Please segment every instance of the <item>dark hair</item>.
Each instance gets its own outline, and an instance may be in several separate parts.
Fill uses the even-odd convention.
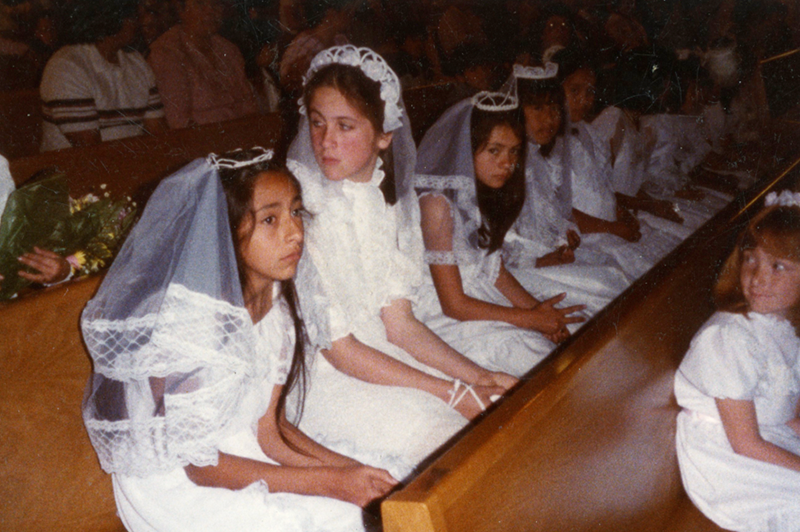
[[[750,222],[739,237],[736,247],[723,266],[714,289],[714,299],[718,310],[745,314],[749,309],[741,285],[741,269],[744,257],[744,252],[761,246],[772,255],[796,262],[800,262],[800,207],[773,206],[763,210]],[[800,304],[788,313],[789,320],[800,335]]]
[[[558,137],[564,134],[566,123],[565,97],[563,88],[557,78],[542,79],[538,80],[519,78],[517,81],[518,92],[520,100],[520,107],[523,109],[528,106],[540,106],[552,104],[558,105],[561,111],[561,123],[558,131],[549,144],[540,147],[539,153],[544,157],[548,157],[552,151]]]
[[[522,208],[525,198],[525,129],[520,117],[519,110],[499,112],[485,111],[473,107],[470,124],[471,146],[473,156],[477,154],[488,142],[492,132],[497,126],[509,126],[522,142],[520,158],[510,178],[502,187],[495,189],[484,184],[475,176],[478,205],[482,216],[482,224],[478,230],[479,246],[491,253],[501,248],[507,232],[516,220]]]
[[[65,41],[69,44],[94,44],[110,36],[118,34],[122,29],[124,22],[129,19],[134,19],[138,17],[138,10],[139,0],[104,0],[100,2],[89,0],[78,0],[65,9],[61,23],[65,36]]]
[[[310,109],[311,99],[316,90],[322,87],[334,88],[344,96],[346,100],[367,118],[378,133],[383,133],[384,111],[384,103],[380,93],[381,87],[380,82],[370,79],[358,67],[337,63],[333,63],[320,68],[312,77],[306,85],[304,92],[303,99],[306,109]],[[397,198],[392,160],[391,146],[379,154],[382,160],[385,177],[380,187],[386,202],[390,205],[395,205]]]
[[[236,255],[240,281],[244,290],[246,279],[239,248],[242,240],[238,237],[240,228],[248,217],[253,217],[252,202],[256,179],[265,172],[275,172],[286,176],[299,193],[302,185],[286,167],[282,160],[273,158],[272,160],[249,165],[241,168],[219,168],[219,175],[226,199],[228,217]],[[285,384],[279,397],[276,412],[276,421],[281,439],[288,445],[293,446],[285,437],[281,428],[281,419],[285,412],[287,396],[299,382],[300,398],[298,412],[298,417],[302,415],[306,382],[305,345],[306,332],[299,311],[297,294],[293,279],[282,282],[282,294],[289,307],[295,330],[295,346],[292,360]],[[248,161],[263,153],[259,148],[245,150],[237,150],[223,154],[219,157],[239,161]]]

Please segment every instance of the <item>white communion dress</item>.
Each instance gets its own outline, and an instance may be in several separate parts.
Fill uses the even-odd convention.
[[[359,341],[408,365],[438,377],[444,377],[441,373],[420,363],[404,350],[389,342],[380,310],[399,298],[413,301],[413,292],[422,280],[422,246],[417,209],[414,228],[401,224],[401,201],[393,206],[387,204],[379,187],[384,177],[384,171],[377,164],[370,182],[329,181],[318,171],[291,160],[288,165],[303,185],[304,204],[312,215],[306,226],[306,251],[319,273],[321,288],[327,301],[331,341],[351,334]],[[300,428],[310,436],[327,447],[371,465],[387,469],[398,479],[404,478],[421,462],[466,425],[467,420],[444,402],[425,392],[412,388],[371,384],[336,370],[319,351],[315,358]]]
[[[444,315],[429,269],[426,273],[426,281],[419,289],[418,317],[451,346],[478,364],[493,371],[501,371],[520,377],[529,371],[552,351],[555,345],[538,332],[520,328],[505,322],[483,320],[479,321],[460,321]],[[464,292],[467,296],[493,304],[508,307],[514,306],[495,286],[502,263],[502,254],[500,250],[490,253],[478,247],[475,233],[480,219],[477,202],[472,205],[475,216],[469,217],[461,210],[456,208],[443,190],[436,190],[436,176],[424,176],[423,183],[418,181],[417,188],[430,191],[420,193],[422,197],[431,196],[446,201],[452,224],[437,230],[450,233],[444,237],[451,242],[448,250],[426,250],[425,257],[427,264],[454,265],[458,266]],[[471,189],[474,201],[474,183]],[[439,181],[448,181],[446,176]],[[423,232],[432,229],[423,227]]]
[[[754,313],[745,315],[717,312],[697,333],[676,375],[675,392],[678,403],[684,409],[679,413],[676,440],[678,457],[684,485],[689,496],[699,509],[721,527],[740,532],[797,532],[800,528],[800,472],[736,454],[729,443],[714,398],[754,401],[759,431],[763,439],[800,456],[800,436],[785,423],[797,417],[796,410],[800,396],[800,342],[792,325],[782,318]]]
[[[364,530],[362,511],[355,505],[329,498],[288,493],[271,493],[266,482],[257,482],[242,490],[198,486],[189,479],[181,466],[170,471],[143,477],[113,474],[113,483],[119,516],[128,530],[134,532],[217,532],[221,530],[295,532],[355,532]],[[218,444],[218,451],[274,464],[262,451],[257,441],[256,430],[258,421],[267,411],[274,386],[285,383],[294,348],[294,326],[284,299],[277,299],[268,314],[258,323],[252,326],[257,356],[243,368],[241,384],[243,390],[233,418],[229,420],[228,436]],[[178,296],[187,290],[178,288]],[[202,371],[214,372],[213,366]]]
[[[568,230],[580,231],[572,220],[572,195],[570,179],[566,171],[563,139],[559,138],[549,157],[542,157],[538,145],[529,142],[526,157],[526,194],[525,203],[518,219],[506,238],[504,253],[508,269],[527,290],[542,300],[565,291],[568,296],[564,304],[586,304],[586,315],[594,315],[628,287],[632,279],[620,267],[611,255],[607,254],[599,247],[587,243],[585,238],[575,252],[575,262],[568,264],[539,268],[535,267],[536,259],[567,243],[566,235]]]

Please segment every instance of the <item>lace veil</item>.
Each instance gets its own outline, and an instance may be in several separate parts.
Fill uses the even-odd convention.
[[[479,247],[478,231],[484,222],[478,204],[471,138],[471,120],[473,109],[478,108],[497,111],[504,111],[518,108],[517,101],[513,96],[500,92],[492,93],[484,91],[462,101],[449,108],[425,134],[420,144],[415,181],[415,189],[420,196],[431,193],[441,195],[448,199],[453,210],[453,238],[451,250],[427,250],[424,255],[428,264],[452,264],[465,265],[478,263],[485,254],[485,249]]]
[[[252,321],[244,305],[224,194],[214,161],[198,159],[162,182],[151,197],[141,218],[125,242],[95,297],[87,304],[81,319],[84,340],[95,364],[83,404],[83,419],[104,471],[141,477],[191,464],[200,466],[217,464],[219,441],[241,427],[232,426],[244,394],[245,380],[264,370],[265,357],[256,355],[256,341]]]
[[[384,132],[393,134],[390,149],[391,155],[388,159],[393,166],[397,200],[394,209],[397,221],[396,244],[405,259],[404,270],[413,285],[422,282],[422,255],[423,251],[418,203],[413,191],[413,176],[416,157],[416,148],[401,93],[399,78],[380,55],[367,48],[344,45],[326,49],[315,56],[304,79],[304,86],[308,84],[315,72],[327,65],[337,63],[358,67],[371,79],[381,84],[380,94],[384,104]],[[304,204],[313,217],[323,212],[338,212],[340,221],[352,215],[343,206],[346,202],[342,181],[328,181],[317,164],[312,147],[308,117],[302,99],[299,103],[301,117],[297,134],[289,148],[287,165],[302,183]],[[336,291],[329,299],[344,307],[342,312],[352,321],[357,321],[371,312],[364,303],[363,284],[352,281],[359,276],[352,269],[363,261],[352,243],[355,237],[349,224],[343,223],[338,227],[320,227],[321,223],[316,226],[324,235],[325,257],[328,272],[338,277],[329,283]],[[301,267],[297,274],[298,287],[307,283],[306,273]],[[321,335],[317,342],[322,347],[329,345],[330,339]],[[379,159],[375,172],[381,172]],[[301,294],[303,309],[307,306]]]

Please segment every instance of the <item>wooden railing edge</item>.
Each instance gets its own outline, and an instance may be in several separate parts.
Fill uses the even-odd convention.
[[[663,289],[664,283],[652,284],[654,278],[665,278],[674,272],[688,254],[753,211],[756,204],[800,164],[798,157],[774,178],[757,184],[744,192],[617,298],[568,343],[559,347],[526,378],[524,383],[461,438],[458,444],[447,450],[401,490],[394,493],[381,503],[381,511],[387,532],[400,532],[391,528],[397,517],[404,520],[426,518],[425,523],[438,525],[424,530],[440,532],[447,530],[443,517],[435,519],[431,516],[443,516],[446,504],[440,497],[439,490],[456,498],[470,488],[501,456],[490,456],[486,449],[497,446],[497,442],[513,432],[515,423],[523,418],[527,422],[546,416],[551,409],[570,389],[566,384],[591,358],[592,354],[581,348],[581,344],[605,345],[614,339],[614,330],[609,327],[602,329],[590,327],[593,321],[613,319],[617,323],[625,319],[628,308],[642,300],[637,294]],[[403,530],[417,530],[404,527]]]

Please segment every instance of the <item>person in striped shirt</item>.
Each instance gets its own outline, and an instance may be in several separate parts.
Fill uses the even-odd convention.
[[[104,141],[140,135],[146,133],[156,134],[166,129],[163,106],[157,88],[154,74],[141,54],[128,48],[137,36],[138,29],[137,10],[138,0],[111,0],[100,3],[81,0],[75,7],[72,44],[63,47],[54,54],[46,65],[40,87],[43,110],[43,131],[41,151],[97,144]]]

